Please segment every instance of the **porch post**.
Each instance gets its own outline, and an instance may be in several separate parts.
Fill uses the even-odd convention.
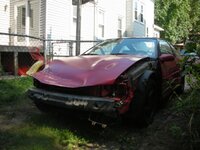
[[[25,6],[26,10],[26,18],[25,31],[25,35],[30,35],[30,1],[28,0],[26,0]],[[29,46],[29,37],[26,37],[26,46]]]
[[[14,51],[14,75],[17,76],[18,74],[18,51]]]

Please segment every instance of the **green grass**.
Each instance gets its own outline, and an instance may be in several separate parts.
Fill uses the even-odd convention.
[[[26,94],[27,89],[32,86],[32,79],[28,77],[19,78],[6,80],[0,80],[0,124],[0,141],[0,149],[11,150],[61,150],[65,149],[70,150],[75,149],[79,149],[87,143],[85,139],[78,135],[74,131],[70,131],[63,123],[58,123],[56,119],[48,115],[43,114],[39,113],[39,110],[33,107],[33,103],[28,98]],[[9,128],[4,129],[3,125]]]
[[[83,145],[87,142],[85,140],[77,136],[73,133],[66,129],[57,129],[52,127],[44,126],[39,126],[32,124],[27,124],[20,127],[13,128],[12,130],[0,133],[0,143],[3,148],[11,150],[49,150],[72,149],[77,148],[80,144]]]
[[[13,103],[13,102],[16,103],[23,101],[26,98],[25,93],[28,88],[32,86],[32,79],[28,77],[24,77],[22,78],[11,79],[5,80],[0,80],[0,105],[4,104],[2,105]]]
[[[193,136],[196,136],[192,134],[193,138],[191,142],[186,142],[191,139],[187,135],[188,120],[182,122],[182,117],[174,120],[169,120],[168,125],[164,124],[164,126],[162,121],[163,117],[168,118],[164,113],[162,117],[157,120],[158,123],[153,124],[152,127],[145,129],[137,129],[124,127],[122,124],[113,125],[105,129],[103,129],[90,125],[86,117],[82,118],[80,113],[75,118],[75,115],[62,115],[57,114],[51,115],[45,114],[40,112],[27,97],[26,92],[28,88],[32,86],[32,79],[28,77],[20,78],[8,80],[0,80],[0,149],[5,150],[72,150],[105,149],[134,149],[132,150],[140,149],[141,145],[155,146],[159,147],[156,149],[162,149],[162,146],[169,147],[174,145],[183,148],[182,138],[186,144],[191,144],[199,146],[198,140],[200,139]],[[184,95],[177,101],[171,101],[174,107],[164,112],[187,112],[188,115],[191,110],[199,112],[199,91],[195,91],[198,93],[189,92]],[[200,117],[195,115],[193,117],[192,128],[199,132],[199,122],[196,118]],[[183,146],[187,149],[189,145]],[[183,120],[185,120],[184,116]]]

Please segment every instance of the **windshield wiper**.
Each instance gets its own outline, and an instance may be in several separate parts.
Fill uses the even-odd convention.
[[[87,54],[81,54],[84,55],[100,55],[98,54],[93,54],[95,53],[91,54],[93,53],[89,53]]]
[[[128,55],[130,54],[124,53],[112,53],[109,55]]]

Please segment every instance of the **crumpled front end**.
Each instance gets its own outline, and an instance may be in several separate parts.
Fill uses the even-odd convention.
[[[28,93],[29,97],[35,101],[45,103],[52,105],[60,106],[61,107],[75,109],[79,109],[88,111],[99,112],[105,112],[103,113],[110,112],[115,112],[117,107],[117,105],[114,100],[106,98],[95,97],[91,96],[83,96],[67,94],[52,92],[47,91],[45,90],[34,88],[30,89],[29,88]]]
[[[56,106],[64,107],[74,109],[78,109],[95,112],[101,112],[105,113],[110,112],[114,112],[120,114],[122,114],[128,111],[129,105],[133,97],[133,91],[129,84],[128,79],[126,75],[121,75],[116,81],[114,84],[108,85],[100,85],[87,87],[73,88],[60,87],[51,85],[44,84],[39,81],[35,79],[34,78],[34,83],[35,87],[28,90],[28,94],[31,99],[36,102],[40,102]]]
[[[49,104],[53,106],[67,107],[73,109],[79,109],[94,112],[105,112],[103,113],[111,112],[115,112],[118,114],[122,114],[126,113],[129,109],[130,104],[134,96],[135,84],[137,79],[148,66],[148,58],[135,58],[132,63],[128,60],[121,56],[120,58],[113,57],[118,60],[116,61],[122,60],[126,62],[125,64],[121,63],[118,66],[119,68],[111,66],[108,67],[107,62],[100,67],[105,68],[103,69],[96,68],[92,71],[87,71],[80,68],[75,74],[69,73],[69,70],[59,76],[59,71],[62,71],[61,68],[56,68],[58,66],[55,62],[53,65],[54,70],[58,69],[54,74],[45,71],[38,73],[34,76],[34,84],[35,88],[29,89],[28,93],[30,98],[36,102],[40,102]],[[75,75],[69,80],[65,78],[65,74],[67,77]],[[79,78],[83,79],[79,83]],[[61,62],[56,62],[59,64]],[[106,68],[102,66],[107,66]],[[134,60],[138,59],[138,61]]]

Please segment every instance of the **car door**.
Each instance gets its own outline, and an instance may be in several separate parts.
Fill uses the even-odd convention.
[[[180,66],[178,62],[179,62],[179,58],[176,53],[173,47],[167,42],[163,40],[160,40],[159,43],[159,49],[160,51],[159,60],[161,68],[162,80],[162,91],[164,92],[163,95],[167,94],[175,88],[177,84],[179,84],[181,76],[180,75]]]

